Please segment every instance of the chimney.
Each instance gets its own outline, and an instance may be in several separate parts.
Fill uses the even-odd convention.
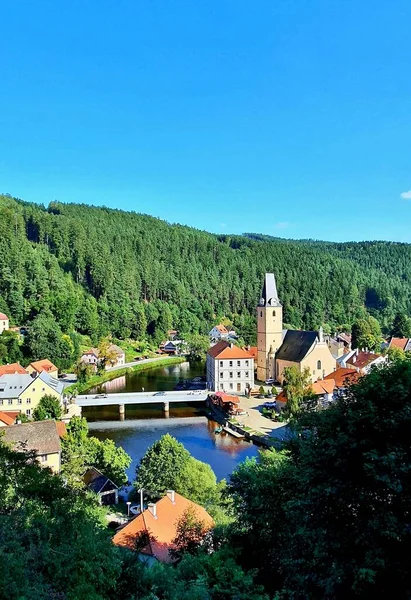
[[[167,490],[167,495],[170,500],[173,503],[171,504],[175,504],[175,491],[173,490]]]
[[[148,503],[148,509],[151,513],[155,519],[157,519],[156,508],[156,504],[154,503]]]
[[[319,341],[320,343],[324,342],[324,339],[323,330],[322,326],[321,326],[318,333],[319,333]]]
[[[230,348],[232,349],[234,345],[233,343],[230,343]]]

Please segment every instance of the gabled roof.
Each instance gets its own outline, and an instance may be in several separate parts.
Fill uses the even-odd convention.
[[[58,369],[51,361],[47,359],[42,359],[44,360],[35,361],[31,363],[30,364],[31,367],[39,373],[43,371],[47,372],[54,371],[58,371]]]
[[[240,399],[236,396],[229,395],[223,392],[219,391],[212,395],[219,398],[221,402],[225,403],[229,403],[238,404]]]
[[[13,425],[15,421],[15,415],[14,417],[9,414],[5,413],[7,412],[0,411],[0,421],[6,425]]]
[[[383,355],[376,354],[370,352],[360,351],[352,355],[346,362],[351,365],[359,369],[361,369],[367,366],[372,363]]]
[[[226,334],[228,334],[228,330],[223,324],[219,324],[214,327],[216,329],[221,333]]]
[[[0,376],[7,374],[28,374],[26,370],[18,363],[13,363],[5,365],[0,365]]]
[[[0,320],[9,320],[9,317],[5,314],[1,312],[0,313]]]
[[[258,347],[256,346],[251,346],[245,349],[251,354],[251,356],[255,359],[257,359],[258,351]]]
[[[357,382],[360,375],[359,374],[356,369],[346,368],[341,367],[336,369],[333,373],[331,373],[324,378],[324,380],[330,379],[335,381],[336,388],[341,388],[346,387],[351,384]]]
[[[85,484],[89,489],[98,494],[103,491],[114,490],[119,488],[107,477],[94,467],[90,467],[83,475],[83,480]]]
[[[33,383],[33,379],[30,375],[26,373],[27,374],[8,374],[0,376],[0,399],[11,399],[18,398],[21,393],[31,384]]]
[[[283,360],[293,362],[301,362],[305,357],[318,337],[318,333],[314,331],[287,330],[285,337],[282,344],[275,355],[276,360]]]
[[[33,421],[16,425],[11,425],[5,429],[4,440],[14,446],[17,451],[28,450],[35,450],[39,455],[43,454],[58,453],[61,449],[60,438],[57,430],[56,421],[52,420],[47,420],[43,421]]]
[[[176,536],[178,522],[188,508],[193,508],[198,519],[204,522],[209,530],[213,527],[214,521],[204,508],[174,492],[174,503],[169,493],[156,503],[156,518],[148,508],[115,534],[112,542],[116,545],[133,549],[137,536],[143,533],[148,533],[151,537],[149,543],[142,553],[150,555],[162,562],[172,562],[170,557],[169,550],[173,547],[172,542]]]
[[[278,296],[277,291],[275,277],[273,273],[266,273],[263,286],[261,297],[259,302],[259,306],[281,306]]]
[[[48,373],[46,371],[42,371],[38,376],[38,378],[46,384],[56,392],[61,395],[63,392],[65,386],[64,382],[61,381],[53,377]]]
[[[389,344],[389,347],[396,347],[405,350],[408,344],[409,340],[409,338],[400,338],[392,337]]]
[[[319,381],[313,383],[311,387],[312,393],[316,395],[320,395],[333,393],[334,390],[336,386],[335,384],[335,380],[331,378],[327,380],[317,380]]]
[[[253,359],[253,356],[247,351],[224,340],[222,340],[213,346],[208,350],[208,354],[215,359]]]

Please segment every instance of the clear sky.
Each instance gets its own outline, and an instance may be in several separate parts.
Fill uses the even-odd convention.
[[[66,202],[81,202],[133,210],[219,233],[253,231],[284,237],[306,237],[337,240],[386,239],[411,242],[411,0],[80,0],[15,0],[2,3],[0,47],[0,191],[31,201],[47,203],[54,199]]]

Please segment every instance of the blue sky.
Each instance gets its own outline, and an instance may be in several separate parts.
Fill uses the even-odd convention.
[[[335,240],[386,239],[411,242],[411,168],[411,2],[407,0],[262,0],[255,2],[238,0],[174,1],[144,0],[42,0],[38,2],[16,0],[2,4],[0,50],[0,190],[30,201],[86,202],[142,212],[219,233],[253,231],[284,237],[306,237]]]

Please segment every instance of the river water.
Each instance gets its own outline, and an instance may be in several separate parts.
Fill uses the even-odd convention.
[[[101,440],[111,439],[132,457],[132,463],[128,471],[129,480],[134,481],[136,466],[148,447],[166,433],[173,435],[197,459],[210,464],[219,479],[228,477],[239,463],[250,457],[257,455],[258,451],[257,447],[243,440],[238,440],[226,434],[214,434],[218,424],[207,419],[205,415],[205,407],[199,407],[198,403],[188,404],[170,405],[170,418],[164,418],[162,404],[144,405],[144,407],[125,405],[125,421],[119,421],[118,406],[91,408],[83,408],[83,415],[88,419],[90,434]],[[191,364],[187,363],[177,364],[123,376],[95,388],[91,393],[118,393],[124,391],[141,391],[172,390],[179,381],[204,375],[204,364]]]

